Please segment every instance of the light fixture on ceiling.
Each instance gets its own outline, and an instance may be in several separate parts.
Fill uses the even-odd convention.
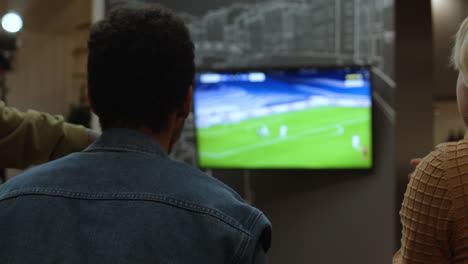
[[[23,25],[23,21],[20,15],[15,12],[9,12],[3,16],[1,20],[1,25],[4,30],[10,33],[16,33],[20,31],[22,29]]]

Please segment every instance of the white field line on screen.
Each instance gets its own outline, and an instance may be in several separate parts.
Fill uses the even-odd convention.
[[[201,133],[200,135],[205,136],[215,136],[225,134],[229,132],[233,132],[232,126],[229,128],[217,128],[216,130],[212,131],[206,131]],[[241,133],[245,133],[246,131],[250,131],[255,130],[261,127],[262,122],[256,122],[258,123],[248,125],[246,126],[240,126],[235,128],[235,130],[240,130],[237,132]],[[270,121],[267,123],[269,126],[283,123],[283,121],[286,119],[284,118],[279,118],[274,121]],[[228,124],[231,125],[233,124]]]
[[[262,124],[262,122],[256,122],[256,123],[245,126],[245,130],[250,131],[250,130],[254,130],[254,131],[259,128]],[[285,118],[283,117],[281,118],[275,118],[274,121],[268,121],[268,123],[265,123],[269,126],[271,126],[279,124],[284,123]]]
[[[303,137],[328,131],[334,129],[338,129],[334,136],[340,135],[344,133],[344,126],[356,124],[365,122],[369,120],[369,118],[359,118],[332,125],[316,128],[309,130],[290,136],[286,139],[282,138],[277,138],[266,141],[261,142],[254,144],[248,145],[222,152],[218,153],[208,152],[200,152],[201,156],[205,156],[211,158],[222,158],[236,154],[256,149],[262,147],[267,146],[298,139]]]

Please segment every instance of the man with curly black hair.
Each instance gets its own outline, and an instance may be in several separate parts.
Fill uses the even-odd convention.
[[[262,263],[270,246],[271,227],[269,221],[259,210],[244,203],[238,194],[219,181],[190,166],[170,160],[168,155],[183,126],[191,107],[194,73],[194,46],[185,24],[168,9],[154,5],[141,8],[121,7],[110,12],[106,18],[92,27],[89,42],[88,78],[90,103],[100,119],[103,135],[83,152],[73,154],[30,170],[0,186],[0,257],[3,263]]]

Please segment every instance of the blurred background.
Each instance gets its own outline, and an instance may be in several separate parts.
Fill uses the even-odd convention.
[[[198,67],[234,67],[365,64],[371,65],[374,78],[374,106],[375,168],[370,172],[342,172],[247,170],[208,170],[211,174],[231,186],[267,214],[274,226],[273,247],[270,253],[270,263],[389,263],[399,246],[400,230],[398,213],[411,169],[408,162],[412,158],[425,156],[438,143],[463,137],[465,128],[457,112],[455,89],[457,74],[448,64],[454,35],[458,26],[468,15],[468,2],[464,0],[416,0],[408,1],[386,0],[201,0],[195,2],[178,0],[0,0],[0,16],[13,10],[23,18],[23,29],[14,35],[4,32],[0,36],[0,91],[7,104],[25,110],[30,108],[64,116],[72,122],[91,126],[89,108],[85,99],[86,81],[87,35],[92,22],[102,18],[107,10],[120,4],[140,5],[149,2],[160,3],[177,11],[187,23],[196,42],[197,62]],[[194,139],[192,120],[188,120],[186,128],[173,157],[196,166]],[[7,175],[14,176],[19,171],[9,170]],[[14,39],[14,49],[7,45]]]
[[[16,35],[17,48],[11,59],[11,71],[7,72],[7,82],[6,99],[8,104],[23,109],[30,108],[68,116],[72,105],[80,104],[80,98],[86,87],[86,75],[87,35],[90,27],[91,3],[87,1],[80,1],[76,0],[68,1],[53,0],[49,1],[11,0],[13,1],[0,1],[0,12],[4,14],[10,11],[15,11],[23,17],[24,28]]]

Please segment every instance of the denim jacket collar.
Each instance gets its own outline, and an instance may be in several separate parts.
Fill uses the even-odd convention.
[[[168,157],[168,155],[161,145],[156,140],[144,133],[136,130],[124,128],[112,128],[103,132],[103,134],[92,144],[85,149],[84,152],[131,152],[154,155],[161,157]]]

